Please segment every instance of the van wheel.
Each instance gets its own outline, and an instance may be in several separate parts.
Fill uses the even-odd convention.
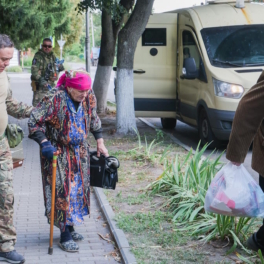
[[[210,125],[209,120],[206,113],[205,109],[202,109],[200,112],[199,119],[199,123],[198,128],[202,146],[203,146],[207,143],[211,145],[208,146],[208,149],[214,149],[219,147],[220,146],[220,142],[214,135]]]
[[[174,129],[176,125],[176,121],[178,121],[174,118],[161,118],[161,123],[163,128],[166,129]]]

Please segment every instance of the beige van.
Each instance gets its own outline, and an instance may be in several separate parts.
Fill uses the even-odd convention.
[[[145,30],[137,45],[134,60],[134,100],[136,117],[160,117],[163,128],[171,129],[175,127],[177,119],[198,129],[202,143],[214,141],[211,147],[216,147],[221,140],[228,140],[230,133],[234,116],[239,100],[257,81],[264,67],[264,5],[250,3],[245,1],[244,8],[238,8],[235,1],[210,1],[209,4],[200,6],[177,10],[171,12],[151,15]]]

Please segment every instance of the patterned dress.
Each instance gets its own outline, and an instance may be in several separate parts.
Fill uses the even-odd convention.
[[[60,153],[58,157],[56,178],[55,207],[54,224],[63,231],[66,225],[77,225],[83,223],[83,217],[89,213],[90,199],[90,167],[89,152],[87,139],[89,131],[93,132],[101,130],[101,122],[96,112],[96,101],[94,93],[90,89],[87,98],[79,105],[77,110],[68,94],[63,87],[55,89],[48,93],[33,111],[28,123],[30,136],[37,131],[42,131],[51,143]],[[41,156],[41,165],[44,197],[45,209],[45,213],[48,219],[50,223],[51,201],[52,162]]]

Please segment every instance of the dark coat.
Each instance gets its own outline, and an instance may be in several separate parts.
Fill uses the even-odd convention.
[[[234,162],[243,163],[244,161],[250,146],[253,140],[252,167],[256,171],[261,175],[264,176],[264,108],[264,73],[263,71],[257,82],[244,96],[241,100],[236,111],[235,117],[233,122],[232,129],[227,150],[226,157],[229,160]]]

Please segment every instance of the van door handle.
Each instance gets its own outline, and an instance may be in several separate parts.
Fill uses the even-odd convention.
[[[143,74],[147,72],[145,71],[140,69],[138,70],[134,70],[133,73],[139,74]]]

